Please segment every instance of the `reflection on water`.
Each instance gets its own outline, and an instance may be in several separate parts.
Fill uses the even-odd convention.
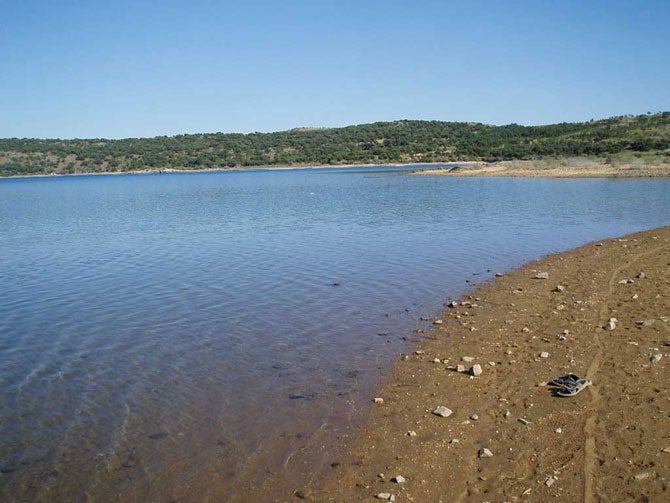
[[[1,501],[199,501],[241,497],[285,467],[290,456],[315,440],[326,443],[353,423],[356,404],[367,403],[381,372],[406,345],[405,339],[448,298],[525,261],[591,241],[670,223],[670,180],[574,180],[413,178],[394,168],[0,180],[0,478]]]

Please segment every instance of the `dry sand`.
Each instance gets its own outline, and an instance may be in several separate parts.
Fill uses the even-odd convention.
[[[525,502],[670,501],[670,304],[670,227],[594,244],[528,264],[459,300],[459,307],[445,309],[442,322],[414,353],[400,359],[378,395],[384,403],[375,406],[369,423],[356,439],[341,439],[351,444],[347,453],[334,460],[331,477],[317,487],[296,488],[296,500],[345,502],[378,500],[375,496],[385,492],[399,502]],[[592,380],[594,384],[570,399],[555,397],[544,383],[570,372]],[[478,378],[456,370],[457,364],[469,368],[478,363],[484,372]],[[431,412],[440,405],[454,411],[449,417],[439,417]],[[610,317],[618,319],[615,330],[604,329]],[[477,457],[482,448],[490,449],[492,457]],[[533,279],[539,271],[548,273],[548,279]],[[391,480],[399,475],[407,480],[401,484]],[[471,362],[462,362],[464,355],[475,359]],[[651,359],[661,353],[659,362]]]
[[[640,160],[636,163],[610,164],[593,161],[583,158],[574,158],[574,159],[542,161],[505,161],[494,163],[458,163],[456,168],[447,167],[438,169],[417,170],[412,174],[421,175],[453,176],[464,177],[532,177],[555,178],[632,178],[655,177],[670,177],[670,163],[646,163]]]

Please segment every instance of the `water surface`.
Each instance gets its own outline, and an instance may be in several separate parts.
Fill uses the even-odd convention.
[[[331,442],[357,420],[381,374],[423,324],[418,318],[433,314],[446,302],[494,275],[536,258],[595,240],[670,224],[670,180],[615,180],[485,179],[405,176],[403,169],[345,169],[0,180],[0,500],[8,501],[200,501],[241,498],[287,470],[309,446]]]

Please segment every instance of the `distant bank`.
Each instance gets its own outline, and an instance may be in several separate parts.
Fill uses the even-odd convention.
[[[526,126],[515,124],[497,126],[478,123],[406,120],[357,125],[340,128],[300,129],[271,133],[212,133],[125,139],[46,139],[12,138],[0,139],[0,176],[135,173],[179,171],[201,171],[323,166],[336,167],[371,165],[402,165],[448,163],[468,161],[492,162],[526,160],[586,158],[615,165],[629,163],[670,163],[670,112],[634,116],[622,116],[579,123],[567,123],[539,126]]]

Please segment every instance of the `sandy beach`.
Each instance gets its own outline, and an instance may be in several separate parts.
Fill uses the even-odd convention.
[[[651,163],[640,160],[633,162],[612,164],[604,162],[598,162],[585,158],[572,158],[570,159],[557,159],[530,161],[504,161],[492,163],[474,162],[456,163],[456,168],[447,166],[435,169],[416,170],[413,175],[481,177],[581,178],[629,178],[670,177],[670,164],[666,162]]]
[[[355,438],[341,438],[349,445],[348,452],[333,460],[331,474],[323,484],[295,489],[295,498],[313,501],[528,502],[666,501],[670,496],[670,399],[668,369],[670,362],[670,226],[617,239],[590,244],[566,253],[550,256],[504,275],[461,299],[447,299],[444,310],[420,345],[401,357],[378,393],[369,400],[376,403],[366,428]],[[554,396],[549,382],[570,373],[593,382],[573,397]]]

